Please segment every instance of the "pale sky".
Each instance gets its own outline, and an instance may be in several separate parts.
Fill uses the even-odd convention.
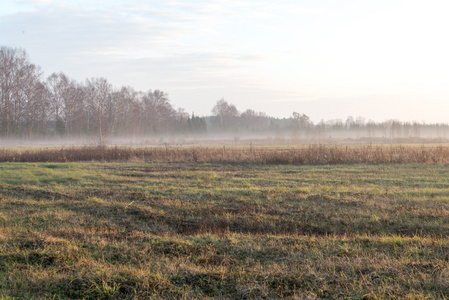
[[[249,108],[278,117],[288,117],[295,111],[309,115],[313,121],[360,116],[378,121],[395,118],[404,121],[449,122],[449,17],[449,1],[443,0],[231,0],[166,1],[158,0],[92,0],[74,1],[52,0],[2,0],[0,4],[0,45],[25,49],[33,63],[41,66],[46,75],[61,71],[79,81],[94,77],[106,77],[115,87],[130,86],[143,91],[159,89],[168,93],[173,104],[197,115],[208,115],[216,101],[222,98],[236,105],[240,112]]]

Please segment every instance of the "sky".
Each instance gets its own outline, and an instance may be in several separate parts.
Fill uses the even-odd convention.
[[[53,0],[2,0],[0,4],[0,46],[24,48],[32,62],[42,67],[46,77],[54,72],[63,72],[70,77],[79,81],[94,77],[105,77],[117,88],[128,86],[141,91],[160,89],[168,93],[172,104],[196,115],[210,115],[215,102],[223,98],[242,112],[249,108],[276,117],[290,117],[293,112],[305,113],[314,121],[362,116],[367,120],[381,121],[392,119],[404,121],[449,122],[449,41],[447,37],[449,1],[443,0],[256,0],[165,0],[87,0],[75,1]]]

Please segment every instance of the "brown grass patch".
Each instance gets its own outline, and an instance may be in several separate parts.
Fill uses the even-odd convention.
[[[274,147],[188,147],[147,147],[143,148],[123,147],[83,147],[32,149],[21,151],[6,148],[0,149],[0,162],[65,162],[98,161],[110,162],[117,161],[125,161],[137,163],[146,162],[172,162],[245,163],[274,164],[317,165],[332,164],[444,164],[449,163],[449,146],[443,146],[390,145],[370,146],[333,146],[312,145],[291,147],[284,146]]]

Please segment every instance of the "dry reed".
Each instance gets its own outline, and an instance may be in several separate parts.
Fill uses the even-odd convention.
[[[402,145],[364,146],[333,146],[311,145],[298,147],[209,147],[151,147],[144,148],[122,147],[81,147],[59,148],[46,148],[28,149],[21,151],[9,148],[0,148],[0,162],[47,162],[114,161],[170,162],[205,162],[279,164],[314,165],[331,164],[444,164],[449,163],[449,146],[406,146]]]

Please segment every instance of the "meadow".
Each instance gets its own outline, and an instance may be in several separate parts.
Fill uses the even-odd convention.
[[[99,160],[92,156],[82,159],[69,159],[71,149],[53,149],[53,162],[44,158],[45,151],[0,149],[0,159],[15,156],[14,162],[0,163],[0,299],[171,299],[175,298],[196,299],[275,299],[279,298],[302,299],[338,298],[355,299],[383,299],[394,298],[423,299],[446,298],[449,292],[449,172],[446,147],[323,147],[290,149],[283,148],[271,153],[260,148],[245,149],[240,152],[225,148],[190,148],[183,151],[165,147],[154,149],[137,149],[128,156],[111,160],[104,148]],[[110,153],[119,153],[121,149],[109,148]],[[336,153],[346,154],[336,161]],[[350,159],[349,153],[360,153]]]

